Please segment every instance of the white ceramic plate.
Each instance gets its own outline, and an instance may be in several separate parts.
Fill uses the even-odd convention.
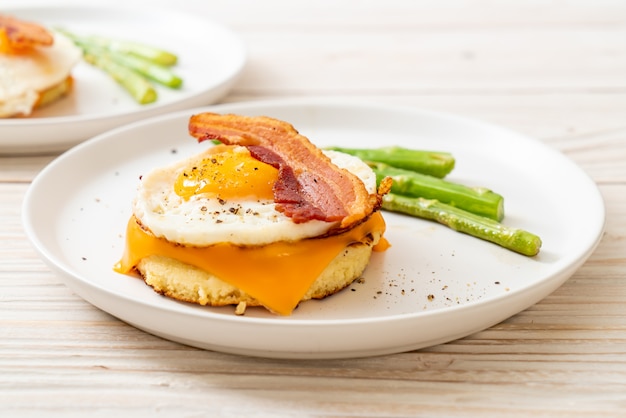
[[[219,24],[175,11],[149,7],[140,11],[133,9],[80,6],[52,7],[27,7],[3,9],[3,13],[43,24],[50,28],[62,28],[84,35],[94,34],[143,42],[173,51],[180,57],[175,70],[184,80],[183,86],[179,91],[157,86],[159,98],[154,104],[139,105],[117,84],[100,70],[82,62],[72,71],[75,81],[73,94],[36,112],[27,118],[0,119],[0,153],[38,153],[64,150],[92,136],[127,123],[168,112],[215,103],[230,90],[244,66],[246,58],[245,46],[234,33]]]
[[[386,213],[387,237],[393,246],[384,253],[375,253],[362,281],[323,301],[306,301],[290,317],[273,316],[260,308],[249,308],[245,316],[235,316],[233,308],[210,308],[176,302],[156,294],[138,278],[116,274],[111,269],[123,251],[125,226],[139,176],[153,168],[199,152],[207,144],[197,144],[185,131],[191,110],[133,124],[98,136],[72,149],[50,164],[34,181],[25,198],[23,216],[26,232],[40,254],[74,291],[99,308],[139,328],[162,337],[198,347],[226,352],[281,358],[334,358],[378,355],[416,349],[460,338],[495,324],[541,300],[563,283],[591,255],[604,229],[604,205],[598,190],[589,177],[567,158],[539,142],[510,131],[468,119],[410,109],[332,101],[283,101],[212,106],[211,111],[271,116],[287,120],[319,146],[335,145],[376,147],[385,144],[451,151],[458,162],[449,179],[467,184],[488,186],[506,196],[506,223],[537,233],[545,243],[540,254],[531,259],[428,221]]]

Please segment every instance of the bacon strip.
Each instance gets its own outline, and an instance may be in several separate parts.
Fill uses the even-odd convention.
[[[0,15],[0,31],[5,36],[0,36],[0,39],[5,38],[8,43],[5,47],[17,49],[29,48],[37,46],[49,46],[53,45],[54,39],[51,33],[45,28],[37,24],[20,20],[10,16],[4,15]]]
[[[330,222],[340,222],[339,228],[346,228],[365,218],[373,211],[378,201],[377,196],[370,196],[361,180],[351,173],[334,165],[320,150],[294,128],[291,124],[268,117],[251,117],[229,114],[201,113],[191,117],[189,123],[189,133],[200,141],[216,139],[225,144],[246,146],[254,157],[279,169],[278,180],[274,186],[274,199],[277,204],[277,209],[292,218],[293,222],[300,223],[315,219]]]

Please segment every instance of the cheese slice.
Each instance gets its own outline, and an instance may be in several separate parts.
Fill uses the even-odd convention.
[[[237,246],[225,243],[202,247],[183,246],[155,236],[141,227],[133,216],[128,222],[126,234],[126,247],[122,258],[115,266],[116,271],[126,274],[131,273],[142,258],[152,255],[166,256],[200,268],[247,293],[272,311],[284,315],[290,314],[313,283],[326,267],[344,248],[353,243],[366,241],[369,234],[378,232],[382,236],[385,229],[384,219],[378,211],[370,216],[368,220],[341,234],[320,238],[314,238],[293,242],[282,241],[260,246]],[[384,239],[381,247],[386,248]]]

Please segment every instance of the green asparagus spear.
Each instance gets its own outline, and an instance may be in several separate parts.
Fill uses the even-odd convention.
[[[451,172],[455,164],[455,160],[451,153],[436,151],[416,150],[395,146],[370,149],[334,147],[327,148],[329,149],[346,153],[358,157],[363,160],[384,163],[391,166],[430,175],[435,177],[442,178]]]
[[[540,238],[536,235],[524,230],[506,226],[494,220],[479,216],[433,199],[415,198],[390,193],[384,196],[382,208],[388,210],[435,221],[447,226],[452,229],[499,245],[503,247],[527,256],[533,256],[539,253],[542,242]]]
[[[84,52],[92,55],[109,54],[111,58],[120,64],[130,68],[148,78],[170,88],[179,88],[182,84],[182,79],[171,71],[163,62],[172,62],[158,57],[154,58],[155,54],[150,55],[146,54],[141,55],[133,52],[129,49],[118,48],[114,42],[101,37],[88,36],[90,37],[76,35],[64,30],[59,31],[74,41]]]
[[[100,37],[96,37],[94,40],[101,43],[108,44],[110,49],[115,51],[122,52],[134,55],[164,66],[171,66],[177,64],[178,57],[173,53],[160,48],[155,47],[135,42],[119,40],[110,40]]]
[[[156,101],[157,97],[157,93],[153,86],[143,77],[132,70],[118,63],[110,58],[109,54],[104,53],[96,55],[85,50],[84,57],[85,61],[103,70],[107,73],[117,82],[128,91],[137,102],[141,104],[147,104]]]
[[[504,216],[504,200],[502,196],[486,188],[470,187],[431,176],[390,166],[385,164],[369,162],[379,182],[386,177],[391,177],[393,181],[390,192],[405,196],[439,200],[439,201],[496,221],[501,221]]]
[[[166,66],[171,66],[176,64],[178,59],[177,55],[169,51],[156,47],[136,42],[125,40],[121,40],[113,39],[101,36],[80,36],[63,29],[56,29],[60,32],[71,39],[76,43],[80,43],[84,46],[89,46],[96,47],[123,54],[136,56],[152,62],[159,65]]]
[[[110,57],[118,63],[131,69],[154,81],[171,88],[179,88],[182,84],[182,79],[171,71],[169,68],[155,63],[141,57],[117,52],[111,52]]]
[[[90,44],[111,50],[117,52],[137,56],[163,66],[171,66],[177,63],[177,56],[173,53],[160,48],[140,43],[124,40],[118,40],[100,36],[90,36],[88,37],[81,37],[82,41]]]

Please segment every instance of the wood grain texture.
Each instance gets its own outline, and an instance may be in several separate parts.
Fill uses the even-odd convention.
[[[24,233],[20,220],[22,200],[30,182],[55,156],[0,157],[0,417],[52,416],[220,417],[619,417],[626,416],[626,100],[626,3],[622,1],[527,1],[449,0],[362,2],[348,0],[309,2],[234,0],[223,2],[154,0],[136,3],[179,8],[224,23],[239,33],[248,46],[250,60],[239,83],[223,102],[293,97],[344,97],[453,113],[485,120],[533,136],[570,157],[598,184],[606,205],[606,232],[593,255],[564,285],[535,305],[497,325],[457,341],[407,353],[362,359],[299,361],[257,359],[194,349],[144,333],[91,306],[69,290],[35,253]],[[16,5],[41,4],[32,0],[8,2]]]

